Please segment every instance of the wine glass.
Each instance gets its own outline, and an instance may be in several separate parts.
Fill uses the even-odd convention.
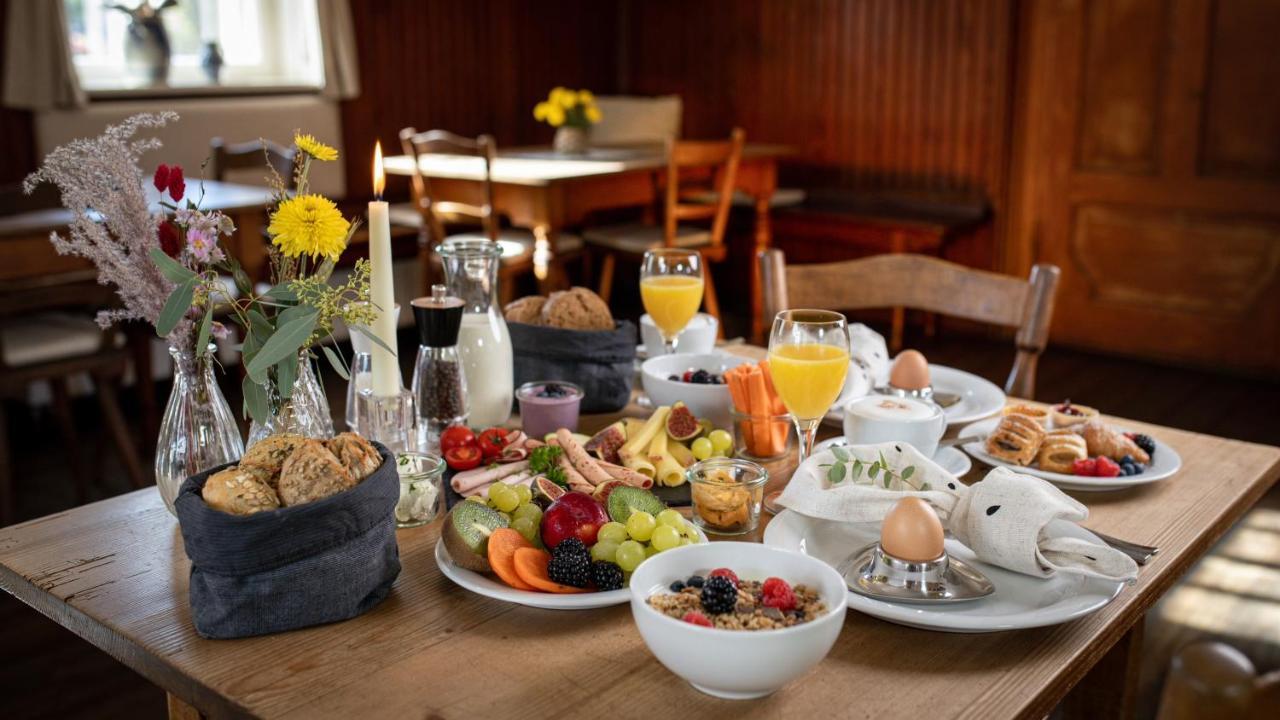
[[[769,342],[769,368],[775,390],[792,417],[800,440],[799,459],[801,463],[811,455],[818,425],[842,392],[850,361],[850,338],[846,318],[840,313],[823,310],[800,309],[780,312],[775,318]],[[781,493],[776,491],[765,497],[764,506],[771,514],[780,511],[775,501]]]
[[[702,261],[698,251],[665,247],[650,250],[645,253],[641,268],[640,288],[643,305],[663,338],[666,354],[675,353],[678,336],[696,313],[702,301],[704,283]]]

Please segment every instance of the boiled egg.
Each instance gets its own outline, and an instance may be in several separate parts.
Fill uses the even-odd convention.
[[[885,553],[900,560],[919,563],[935,560],[942,556],[944,551],[944,532],[942,524],[931,506],[921,498],[907,497],[898,501],[882,523],[880,546]]]
[[[930,386],[930,377],[928,364],[924,355],[917,350],[909,349],[900,353],[895,359],[890,372],[889,384],[893,387],[904,390],[922,390]]]

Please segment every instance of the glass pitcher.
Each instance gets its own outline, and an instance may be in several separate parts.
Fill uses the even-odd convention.
[[[501,250],[498,244],[487,240],[454,240],[436,247],[443,260],[449,295],[464,300],[464,309],[457,344],[468,394],[469,424],[474,427],[483,428],[504,424],[511,416],[514,388],[513,357],[509,331],[497,303],[498,271],[501,259]]]

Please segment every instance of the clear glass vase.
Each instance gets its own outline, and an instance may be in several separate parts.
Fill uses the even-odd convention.
[[[210,468],[237,460],[243,455],[244,447],[234,416],[213,375],[212,360],[214,346],[210,345],[206,354],[201,355],[171,347],[169,351],[174,363],[174,382],[164,413],[157,442],[154,467],[157,486],[167,509],[174,513],[174,502],[183,481],[190,476]]]
[[[295,383],[288,398],[282,397],[275,379],[275,369],[269,370],[267,392],[270,416],[264,423],[256,419],[252,422],[246,446],[250,447],[259,440],[278,433],[290,433],[313,438],[328,438],[334,436],[334,428],[326,395],[315,371],[314,364],[308,350],[299,352]]]

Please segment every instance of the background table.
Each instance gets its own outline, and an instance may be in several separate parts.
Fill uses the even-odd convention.
[[[154,489],[146,489],[0,530],[0,586],[170,692],[172,712],[218,715],[252,714],[273,717],[710,717],[821,717],[1040,718],[1065,698],[1075,717],[1120,717],[1126,712],[1143,614],[1280,475],[1280,449],[1126,421],[1122,425],[1158,436],[1181,453],[1185,467],[1172,479],[1122,492],[1076,495],[1092,509],[1087,526],[1163,550],[1113,602],[1087,618],[1055,627],[980,635],[934,633],[902,627],[852,612],[832,653],[814,672],[767,699],[750,702],[723,701],[696,692],[656,662],[634,629],[628,606],[579,613],[537,610],[480,598],[442,577],[432,558],[440,523],[398,532],[403,570],[388,599],[366,615],[343,623],[236,641],[203,641],[191,626],[187,595],[189,568],[176,521],[167,513]],[[795,460],[772,464],[772,488],[786,482]],[[599,427],[612,417],[584,418],[583,429]]]

